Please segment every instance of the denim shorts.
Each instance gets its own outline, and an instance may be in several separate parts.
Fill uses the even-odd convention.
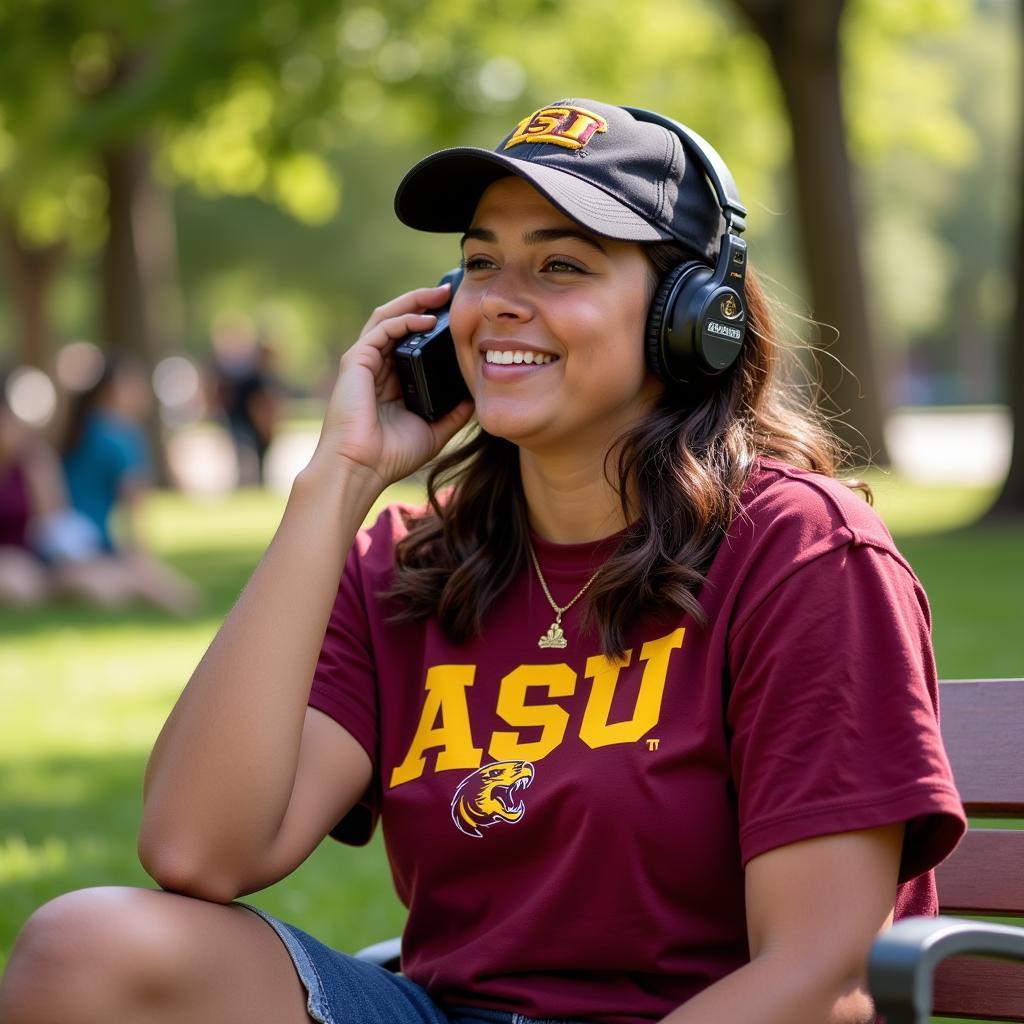
[[[241,904],[267,922],[274,930],[288,951],[308,995],[307,1008],[310,1017],[320,1024],[586,1024],[586,1022],[531,1018],[512,1012],[469,1007],[443,1009],[435,1003],[423,988],[410,980],[376,965],[330,948],[300,929],[247,904]]]

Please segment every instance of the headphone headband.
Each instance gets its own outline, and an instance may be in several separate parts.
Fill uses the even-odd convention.
[[[745,230],[747,209],[740,200],[734,180],[723,159],[705,139],[677,121],[643,108],[624,107],[637,121],[658,124],[678,137],[685,153],[694,156],[712,188],[727,228],[722,236],[713,269],[699,261],[688,260],[669,271],[659,285],[652,300],[645,332],[646,359],[651,371],[670,384],[687,386],[716,377],[730,368],[740,356],[746,332],[746,301],[745,297],[746,243],[739,235]]]
[[[730,171],[718,152],[701,136],[677,121],[648,109],[623,106],[624,110],[640,121],[657,124],[669,130],[679,138],[685,151],[691,152],[698,160],[713,189],[724,216],[728,231],[737,235],[745,231],[747,210],[740,199],[737,187]]]

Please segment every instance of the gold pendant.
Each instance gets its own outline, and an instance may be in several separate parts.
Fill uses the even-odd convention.
[[[564,633],[560,624],[560,615],[548,629],[547,633],[541,636],[538,641],[539,648],[544,649],[552,648],[563,649],[567,647],[567,643]]]

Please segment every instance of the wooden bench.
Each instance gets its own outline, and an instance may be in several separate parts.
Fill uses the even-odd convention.
[[[970,830],[952,856],[936,870],[941,917],[902,920],[874,943],[869,965],[869,987],[886,1024],[927,1024],[931,1015],[1024,1022],[1024,928],[995,925],[948,916],[954,914],[1024,917],[1024,830],[987,828],[972,821]],[[942,732],[962,800],[971,818],[1024,819],[1024,680],[943,681],[940,690]],[[990,956],[999,960],[968,959],[964,954]]]
[[[903,920],[876,941],[870,959],[869,987],[887,1024],[927,1024],[931,1014],[1024,1022],[1024,928],[990,925],[947,916],[953,914],[1024,916],[1024,830],[990,829],[973,825],[953,856],[937,869],[941,917]],[[961,796],[970,816],[1024,819],[1024,680],[943,681],[940,691],[943,735]],[[399,963],[399,939],[391,939],[356,954],[397,971]],[[933,991],[933,971],[944,958],[970,952],[1022,960],[1020,965],[958,958],[940,966]]]

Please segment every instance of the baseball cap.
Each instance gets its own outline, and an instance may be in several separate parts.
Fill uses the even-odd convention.
[[[726,228],[722,210],[698,160],[690,158],[677,134],[660,124],[639,120],[624,108],[578,97],[549,104],[524,117],[493,151],[474,147],[456,147],[439,151],[418,162],[401,181],[394,200],[398,218],[409,227],[432,232],[466,231],[482,194],[491,183],[512,173],[527,181],[570,218],[599,236],[634,242],[674,241],[701,256],[712,257]]]

